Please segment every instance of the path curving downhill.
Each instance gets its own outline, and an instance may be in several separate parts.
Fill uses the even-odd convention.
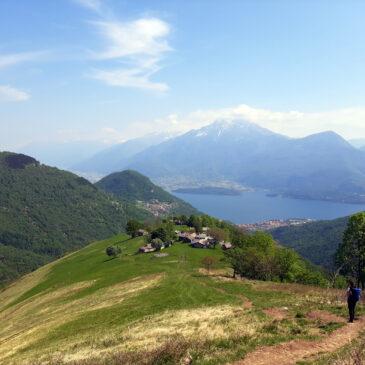
[[[267,346],[261,347],[254,351],[247,354],[245,358],[234,363],[234,365],[294,365],[296,362],[321,353],[331,353],[346,345],[356,338],[359,333],[365,329],[365,316],[351,324],[348,324],[334,331],[329,335],[318,341],[296,340],[272,346]]]

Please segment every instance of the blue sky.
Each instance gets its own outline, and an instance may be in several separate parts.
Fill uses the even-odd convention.
[[[331,128],[347,138],[365,137],[365,1],[334,1],[306,0],[300,1],[168,0],[164,1],[82,0],[0,0],[0,149],[14,149],[30,142],[45,141],[101,140],[111,143],[159,130],[182,131],[202,126],[218,118],[244,118],[284,134],[298,137]]]

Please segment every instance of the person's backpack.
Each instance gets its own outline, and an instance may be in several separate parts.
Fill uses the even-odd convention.
[[[354,299],[356,302],[360,300],[361,296],[361,289],[359,288],[353,288],[353,295]]]

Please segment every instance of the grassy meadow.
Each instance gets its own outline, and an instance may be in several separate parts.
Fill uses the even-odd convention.
[[[157,258],[154,253],[137,255],[137,250],[144,243],[142,238],[131,239],[125,235],[119,235],[106,240],[97,242],[46,266],[24,277],[1,292],[0,299],[0,364],[69,364],[78,365],[105,364],[177,364],[193,360],[193,364],[219,364],[234,363],[259,346],[271,345],[296,339],[318,340],[344,325],[346,317],[346,307],[343,291],[299,285],[232,279],[221,249],[194,249],[185,244],[177,243],[161,252],[169,255]],[[111,245],[119,245],[123,252],[118,258],[110,259],[105,253],[105,248]],[[203,266],[201,260],[208,255],[216,258],[216,266],[208,272]]]

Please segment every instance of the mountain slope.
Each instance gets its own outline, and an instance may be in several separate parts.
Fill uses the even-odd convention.
[[[163,182],[175,181],[181,179],[188,186],[189,182],[202,182],[222,179],[236,182],[256,188],[268,189],[286,195],[303,198],[359,202],[365,201],[365,153],[355,148],[334,132],[325,132],[298,139],[289,138],[271,132],[254,124],[242,121],[225,122],[219,121],[201,129],[192,131],[141,152],[132,158],[128,168],[136,169],[147,176]]]
[[[83,173],[96,173],[102,175],[110,174],[110,173],[123,170],[127,165],[133,156],[149,147],[162,142],[170,137],[168,134],[153,134],[138,138],[133,139],[110,147],[98,152],[92,156],[77,163],[71,164],[69,166],[71,170]]]
[[[284,246],[292,248],[305,258],[315,264],[331,269],[334,267],[334,256],[337,249],[342,240],[343,234],[346,228],[348,220],[348,216],[333,220],[313,222],[298,226],[281,227],[270,231],[274,238]]]
[[[150,181],[151,180],[136,171],[126,170],[125,171],[113,173],[105,177],[95,184],[97,187],[109,193],[113,194],[117,197],[122,198],[134,204],[138,204],[143,206],[147,209],[153,205],[158,206],[160,202],[166,209],[163,215],[170,214],[183,214],[188,215],[197,213],[196,209],[182,200],[175,197]]]
[[[146,212],[112,197],[101,191],[86,180],[71,173],[39,164],[35,159],[25,155],[3,152],[0,157],[0,252],[2,256],[0,263],[0,283],[12,279],[17,275],[33,269],[37,266],[69,251],[81,247],[86,243],[96,239],[100,239],[122,231],[129,217],[144,217],[149,216]]]
[[[194,130],[153,147],[151,147],[135,156],[132,160],[130,166],[153,178],[176,176],[187,176],[194,180],[223,178],[238,179],[243,166],[248,165],[250,154],[268,150],[268,143],[277,143],[288,138],[273,133],[252,123],[230,122],[219,121],[198,130]]]
[[[125,235],[119,235],[107,240],[91,244],[81,250],[48,265],[24,277],[0,293],[0,363],[10,365],[27,365],[31,363],[87,365],[182,364],[190,355],[196,365],[211,363],[213,358],[216,365],[232,363],[258,348],[292,340],[306,339],[308,345],[308,333],[316,333],[315,342],[328,338],[328,333],[341,326],[345,320],[346,304],[338,290],[327,289],[296,285],[232,279],[224,266],[222,250],[217,249],[207,250],[191,248],[185,244],[177,243],[163,252],[169,256],[156,257],[152,254],[135,254],[144,241],[140,238],[131,239]],[[123,254],[114,259],[107,259],[105,248],[111,245],[120,245]],[[202,268],[201,262],[207,255],[216,260],[216,267],[209,272]],[[330,324],[321,320],[320,315],[330,317]],[[317,311],[320,302],[322,311]]]
[[[347,141],[356,148],[363,149],[365,146],[365,139],[363,138],[359,138],[355,139],[351,139]]]

